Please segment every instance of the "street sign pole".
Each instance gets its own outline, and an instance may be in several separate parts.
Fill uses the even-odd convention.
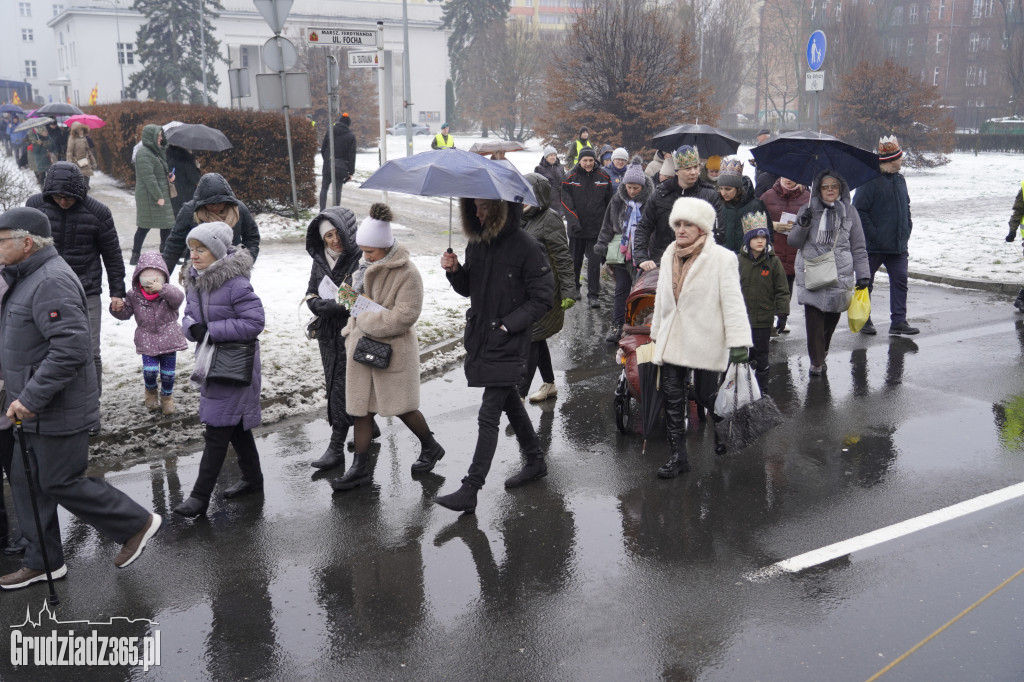
[[[410,66],[409,44],[408,27],[408,0],[403,0],[403,60],[405,127],[406,141],[406,157],[411,156],[413,152],[412,115],[411,89]]]
[[[287,91],[285,84],[285,77],[286,71],[282,69],[279,73],[282,91],[283,105],[282,109],[284,113],[290,177],[293,206],[293,211],[295,219],[299,218],[293,151],[290,124],[290,110]],[[275,35],[277,44],[283,58],[282,38],[279,33]]]
[[[327,66],[328,124],[327,135],[329,135],[329,146],[331,186],[331,190],[334,194],[333,197],[337,195],[337,179],[335,168],[335,146],[333,133],[334,121],[334,105],[337,92],[339,76],[338,71],[338,60],[332,55],[327,55]]]
[[[381,166],[387,161],[386,118],[384,91],[385,76],[384,69],[384,41],[383,37],[384,21],[377,21],[376,43],[378,58],[378,86],[379,146],[379,162]],[[389,202],[386,190],[383,194],[384,203]]]
[[[808,66],[812,72],[817,72],[822,69],[827,47],[826,34],[820,30],[816,30],[811,35],[807,44],[806,54]],[[823,86],[824,74],[822,73],[820,79],[814,80],[809,72],[807,80],[807,89],[811,89],[812,83],[815,94],[815,122],[814,126],[820,133],[820,122],[819,118],[820,112],[820,92]]]

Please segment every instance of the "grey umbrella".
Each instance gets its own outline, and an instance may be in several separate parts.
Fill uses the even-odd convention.
[[[71,104],[62,102],[51,102],[41,107],[34,112],[33,116],[51,116],[55,117],[62,116],[70,116],[85,113],[79,108]]]
[[[54,119],[45,116],[38,118],[29,118],[14,129],[15,132],[21,132],[33,128],[46,126],[54,122]]]
[[[191,150],[212,151],[222,151],[233,148],[232,144],[220,130],[201,124],[191,124],[183,123],[169,128],[165,127],[165,136],[168,143]]]

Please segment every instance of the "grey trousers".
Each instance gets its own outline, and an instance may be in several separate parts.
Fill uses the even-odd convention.
[[[55,570],[64,564],[64,559],[57,510],[59,504],[83,521],[119,544],[123,544],[144,527],[151,515],[148,511],[102,478],[84,476],[88,462],[88,433],[84,432],[68,436],[47,436],[26,432],[31,465],[35,473],[35,488],[43,534],[51,570]],[[21,529],[29,543],[24,558],[24,565],[35,570],[44,570],[39,538],[32,511],[20,443],[16,443],[13,462],[12,489]]]
[[[102,366],[100,348],[101,322],[103,310],[99,294],[94,296],[87,296],[87,304],[94,361],[96,370],[97,385],[100,395],[102,395]]]

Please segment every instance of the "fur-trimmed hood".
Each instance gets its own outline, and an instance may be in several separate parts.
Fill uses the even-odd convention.
[[[476,215],[475,199],[462,197],[459,201],[459,206],[463,232],[469,242],[474,243],[478,242],[489,243],[494,242],[505,229],[514,230],[520,229],[522,205],[503,201],[494,202],[495,208],[482,225]]]
[[[189,265],[187,274],[184,283],[186,290],[195,290],[200,293],[209,293],[217,290],[230,280],[240,276],[250,279],[254,260],[247,249],[231,246],[224,257],[211,264],[201,276],[193,266]]]
[[[812,198],[818,200],[821,204],[821,194],[820,185],[824,176],[830,176],[838,179],[841,185],[840,197],[840,201],[848,205],[851,204],[851,195],[849,185],[845,179],[834,171],[828,170],[823,170],[816,175],[811,186],[810,190]]]

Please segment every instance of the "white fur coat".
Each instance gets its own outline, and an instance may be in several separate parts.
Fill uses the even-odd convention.
[[[733,252],[714,243],[709,235],[704,247],[688,273],[677,304],[672,293],[672,267],[676,246],[674,242],[668,246],[661,260],[651,335],[655,343],[654,364],[669,364],[696,369],[723,371],[728,367],[729,348],[752,346],[752,338],[740,283],[737,258]]]

